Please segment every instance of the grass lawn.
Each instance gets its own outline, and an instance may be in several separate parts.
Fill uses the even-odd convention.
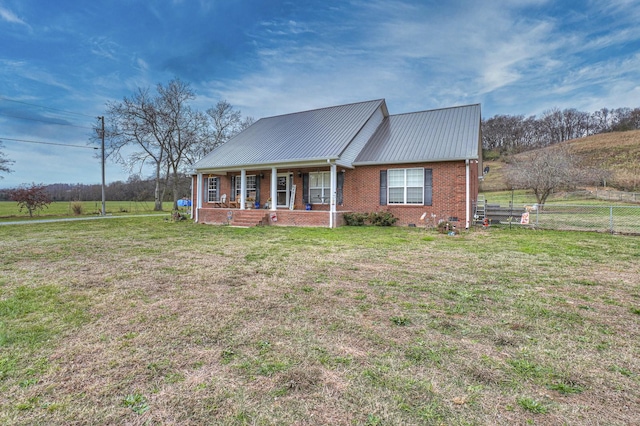
[[[101,201],[63,202],[53,202],[47,207],[35,213],[31,219],[25,209],[20,213],[17,203],[12,201],[0,201],[0,221],[13,221],[17,219],[24,219],[24,220],[62,217],[95,216],[100,214],[102,208]],[[153,213],[154,203],[150,202],[118,201],[108,201],[104,204],[107,215],[122,215],[148,213]],[[171,212],[173,203],[164,201],[163,206],[164,213],[167,214]],[[74,214],[73,205],[77,203],[82,204],[82,214],[78,215]]]
[[[335,230],[267,227],[246,229],[164,221],[153,216],[99,221],[0,226],[0,424],[109,424],[336,425],[638,424],[640,407],[640,238],[601,234],[490,228],[452,237],[414,228],[343,227]]]

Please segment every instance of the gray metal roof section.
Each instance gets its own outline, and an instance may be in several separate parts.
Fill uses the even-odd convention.
[[[376,110],[385,103],[384,99],[331,107],[265,118],[261,119],[223,145],[215,149],[194,165],[195,170],[224,169],[307,161],[318,161],[338,158]]]
[[[480,155],[480,130],[481,112],[479,103],[474,105],[464,106],[389,116],[385,118],[373,136],[354,161],[354,166],[372,164],[397,164],[419,162],[447,161],[469,159],[478,159]]]

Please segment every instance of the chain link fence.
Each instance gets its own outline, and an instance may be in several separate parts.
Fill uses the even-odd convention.
[[[613,190],[603,189],[596,189],[588,192],[595,197],[593,198],[611,201],[625,202],[634,203],[640,203],[640,193],[634,192],[626,192]]]
[[[545,204],[542,208],[534,205],[515,205],[499,208],[501,217],[494,216],[491,222],[492,224],[499,223],[503,225],[530,226],[541,229],[568,230],[607,232],[614,233],[640,235],[640,206],[613,206],[561,204]],[[487,216],[491,217],[490,207],[487,212]]]

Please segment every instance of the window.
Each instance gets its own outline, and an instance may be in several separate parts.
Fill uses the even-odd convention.
[[[219,178],[215,177],[210,177],[206,180],[208,180],[207,185],[207,201],[210,202],[215,202],[219,200],[218,195]]]
[[[424,168],[413,168],[411,169],[389,169],[387,174],[388,180],[388,204],[413,204],[424,205]]]
[[[246,197],[255,200],[256,198],[256,175],[246,175]],[[241,176],[236,176],[235,180],[236,200],[240,201],[241,193]]]
[[[328,204],[330,200],[330,172],[321,172],[309,173],[309,200],[311,204]]]

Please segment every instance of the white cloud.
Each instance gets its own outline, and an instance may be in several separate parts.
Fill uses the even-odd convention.
[[[106,37],[93,37],[89,39],[90,49],[91,53],[96,55],[102,57],[112,60],[116,60],[117,53],[120,49],[117,43],[110,40]]]
[[[255,34],[257,68],[219,87],[219,95],[246,109],[258,105],[272,113],[296,111],[295,108],[324,106],[336,102],[348,102],[382,97],[400,99],[399,107],[404,113],[410,107],[421,109],[457,104],[478,102],[481,95],[522,80],[530,67],[544,68],[558,65],[547,58],[556,46],[546,38],[553,25],[549,22],[529,20],[515,22],[509,8],[470,4],[452,14],[426,5],[396,1],[392,3],[379,1],[375,2],[355,2],[351,11],[340,10],[340,19],[302,22],[262,22],[264,34]],[[291,34],[294,28],[301,28],[314,35],[311,39],[275,36]]]
[[[26,26],[26,27],[30,28],[30,27],[25,21],[21,19],[11,11],[1,6],[0,7],[0,18],[7,22]]]

